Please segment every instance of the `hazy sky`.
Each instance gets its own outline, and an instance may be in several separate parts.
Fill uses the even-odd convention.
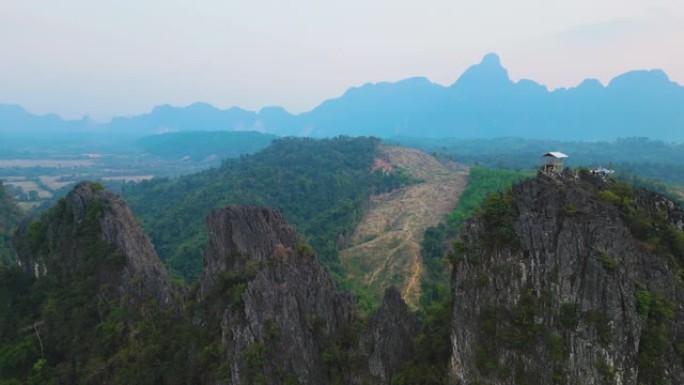
[[[0,0],[0,103],[19,104],[36,113],[54,112],[70,118],[88,114],[97,120],[145,112],[158,104],[184,105],[201,100],[222,108],[237,106],[252,109],[279,104],[294,113],[309,110],[324,100],[341,95],[347,88],[368,82],[391,81],[421,75],[443,85],[451,84],[470,65],[477,64],[487,52],[498,52],[513,79],[530,78],[552,88],[574,86],[587,77],[599,78],[604,84],[615,76],[632,69],[662,68],[679,84],[684,84],[684,1],[680,0],[373,0],[158,0]]]

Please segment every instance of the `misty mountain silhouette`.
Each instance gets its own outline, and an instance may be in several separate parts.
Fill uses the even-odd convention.
[[[205,103],[196,103],[185,107],[159,106],[147,114],[114,118],[108,123],[97,125],[87,120],[65,121],[55,115],[35,116],[16,106],[0,105],[0,134],[20,129],[24,132],[53,132],[67,130],[93,130],[130,136],[140,136],[170,131],[213,130],[255,130],[282,135],[302,135],[319,137],[341,135],[372,135],[382,137],[395,136],[481,138],[516,136],[532,138],[581,140],[603,140],[623,137],[642,136],[671,141],[684,141],[684,88],[671,80],[662,70],[633,71],[617,76],[606,87],[594,79],[587,79],[574,88],[551,90],[531,80],[511,81],[497,54],[487,54],[480,63],[469,67],[452,86],[444,87],[421,77],[392,82],[371,83],[351,88],[339,97],[325,101],[313,110],[294,115],[279,107],[269,107],[257,112],[234,108],[222,110]]]

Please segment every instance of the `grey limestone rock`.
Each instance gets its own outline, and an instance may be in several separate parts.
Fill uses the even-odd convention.
[[[103,242],[106,249],[99,249],[97,254],[114,253],[121,259],[121,263],[105,264],[95,267],[101,287],[113,288],[128,306],[135,307],[143,301],[154,300],[163,308],[179,308],[167,272],[161,263],[149,239],[144,233],[129,208],[121,197],[105,190],[99,185],[88,182],[81,182],[60,202],[41,218],[39,227],[47,245],[19,245],[18,261],[22,268],[38,277],[53,274],[69,280],[78,265],[93,257],[92,245],[93,241],[87,237],[94,237]]]
[[[450,373],[450,384],[604,384],[637,385],[657,376],[665,384],[684,384],[684,369],[677,344],[681,343],[684,331],[682,302],[684,295],[680,276],[664,254],[652,249],[632,234],[616,205],[600,198],[603,182],[588,175],[576,178],[567,174],[554,177],[542,175],[514,186],[510,196],[512,215],[509,225],[520,243],[504,244],[494,242],[482,216],[471,219],[465,224],[452,276],[454,303],[451,337],[452,350]],[[682,210],[658,194],[636,191],[632,204],[652,214],[658,212],[681,229]],[[644,295],[653,307],[659,297],[672,308],[671,318],[661,322],[644,308]],[[653,362],[647,362],[649,348],[657,353]],[[654,349],[653,332],[665,340],[659,338]]]
[[[207,221],[210,237],[206,252],[200,295],[205,305],[216,309],[215,315],[220,317],[220,326],[226,362],[230,368],[230,377],[221,383],[246,384],[262,381],[269,384],[279,384],[295,380],[303,384],[321,384],[327,382],[323,354],[351,320],[353,303],[350,295],[336,291],[328,272],[319,263],[311,250],[277,210],[246,206],[230,206],[210,214]],[[226,292],[240,297],[237,303],[225,303]],[[203,323],[211,324],[210,320],[204,318]]]
[[[372,316],[368,329],[361,338],[361,344],[368,352],[368,359],[369,373],[380,379],[380,383],[384,385],[390,385],[392,376],[400,371],[405,363],[412,358],[415,352],[414,340],[420,329],[418,321],[414,313],[412,313],[402,298],[396,287],[391,287],[386,290],[381,307]]]

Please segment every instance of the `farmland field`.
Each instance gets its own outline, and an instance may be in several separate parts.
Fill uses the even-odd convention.
[[[63,187],[73,183],[73,175],[56,175],[52,176],[46,175],[40,175],[39,178],[41,182],[52,190],[56,190]]]
[[[114,176],[106,176],[101,178],[102,180],[107,181],[119,181],[134,182],[138,182],[151,179],[154,178],[154,175],[149,174],[147,175],[136,175]]]
[[[22,181],[7,181],[6,184],[12,186],[19,188],[26,192],[34,191],[38,194],[38,198],[42,199],[46,199],[52,196],[51,192],[40,187],[35,181],[29,180]]]
[[[32,154],[32,159],[0,159],[0,179],[10,192],[21,208],[25,210],[30,210],[37,207],[45,207],[44,203],[62,196],[68,191],[69,187],[83,180],[100,181],[110,188],[114,188],[121,183],[139,182],[157,177],[168,177],[198,171],[217,164],[218,160],[214,163],[204,163],[188,161],[166,160],[150,156],[120,154],[109,156],[95,157],[91,154],[81,155],[89,157],[82,159],[62,159],[65,157],[48,154]],[[51,160],[50,155],[56,158]]]
[[[51,168],[72,168],[93,166],[94,162],[91,160],[69,160],[57,159],[53,160],[47,159],[0,159],[0,169],[5,168],[32,168],[36,167]]]

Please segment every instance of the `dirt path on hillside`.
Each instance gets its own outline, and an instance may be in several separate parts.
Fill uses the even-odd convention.
[[[394,168],[403,168],[413,176],[419,178],[424,182],[384,194],[371,197],[369,209],[357,227],[346,248],[340,254],[342,264],[355,282],[362,282],[369,287],[375,299],[380,299],[386,287],[393,285],[398,287],[407,303],[413,308],[417,307],[420,297],[420,281],[423,271],[423,264],[420,249],[425,231],[428,227],[437,225],[455,206],[467,182],[468,170],[455,164],[442,164],[431,156],[416,150],[396,147],[386,147],[382,149],[384,159]]]

